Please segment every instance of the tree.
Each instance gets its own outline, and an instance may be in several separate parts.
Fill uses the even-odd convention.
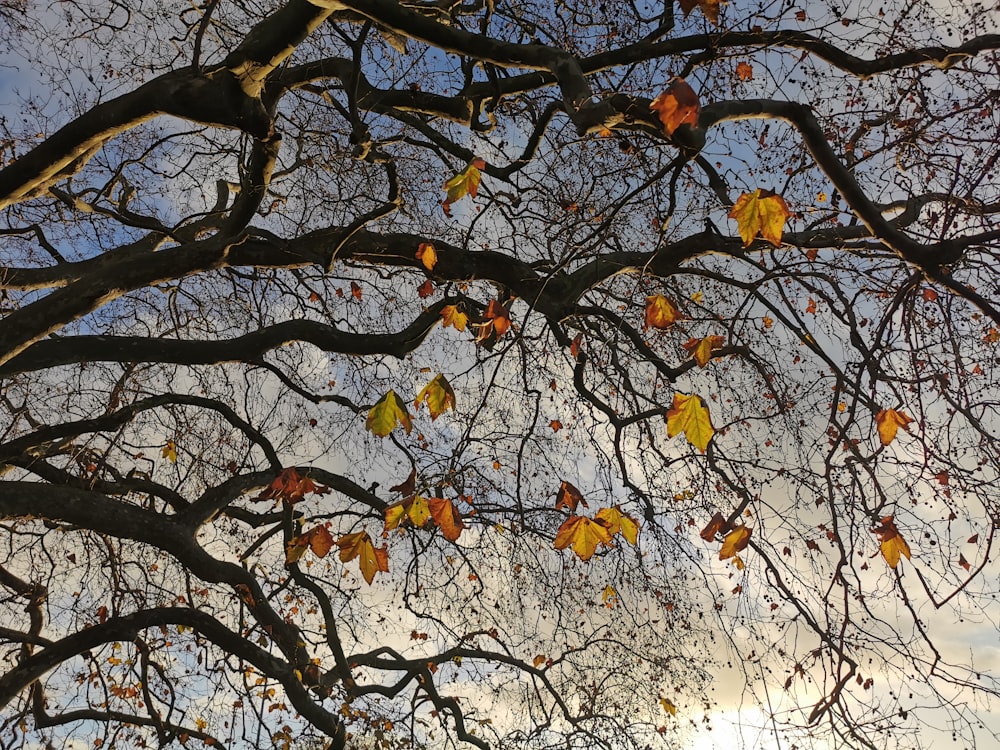
[[[0,322],[2,555],[2,746],[78,742],[95,747],[688,747],[714,725],[726,744],[791,747],[925,747],[949,733],[968,747],[995,732],[1000,673],[975,643],[995,644],[998,590],[993,542],[1000,523],[1000,313],[999,40],[982,5],[893,4],[599,3],[208,0],[200,4],[3,3],[9,37],[0,178],[3,314]]]

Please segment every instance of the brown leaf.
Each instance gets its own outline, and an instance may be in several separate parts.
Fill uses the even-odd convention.
[[[670,137],[681,125],[686,124],[693,128],[698,127],[698,120],[700,112],[700,103],[697,95],[691,87],[683,78],[675,78],[668,88],[653,100],[649,108],[657,113],[666,134]]]
[[[582,495],[582,493],[572,484],[563,480],[558,491],[555,505],[555,509],[558,510],[564,507],[569,509],[571,513],[575,513],[578,506],[589,507]]]

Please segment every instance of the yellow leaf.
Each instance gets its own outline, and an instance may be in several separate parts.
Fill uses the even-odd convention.
[[[711,359],[711,355],[714,350],[722,347],[724,340],[724,336],[708,336],[701,339],[692,338],[681,346],[693,357],[700,367],[705,367]]]
[[[431,516],[431,514],[427,498],[418,495],[413,498],[407,511],[407,515],[413,524],[418,527],[423,527],[427,521]]]
[[[481,178],[481,169],[485,167],[485,160],[476,157],[464,170],[453,177],[445,183],[444,188],[448,195],[442,205],[446,215],[450,216],[450,205],[454,203],[467,195],[474,198],[477,194]]]
[[[398,503],[386,507],[384,514],[384,531],[390,531],[397,528],[402,521],[406,516],[406,509],[403,503]]]
[[[369,412],[366,422],[366,428],[376,436],[385,437],[399,424],[403,426],[407,434],[411,433],[412,423],[404,402],[394,391],[390,389]]]
[[[872,530],[878,537],[880,541],[880,551],[889,566],[895,570],[899,562],[901,555],[909,559],[911,558],[910,548],[899,532],[894,522],[894,517],[890,515],[881,518],[881,525]]]
[[[749,542],[751,534],[751,529],[746,526],[740,526],[727,533],[724,539],[722,547],[719,553],[719,560],[725,560],[734,557],[741,551],[746,548]]]
[[[608,583],[603,592],[602,597],[604,604],[611,606],[618,601],[618,592]]]
[[[174,440],[168,440],[161,450],[161,457],[167,459],[172,463],[177,463],[177,455],[176,444]]]
[[[677,708],[669,699],[665,698],[661,698],[659,702],[664,711],[672,715],[676,715]]]
[[[674,437],[682,431],[693,446],[704,452],[715,431],[711,423],[709,411],[703,404],[702,400],[699,396],[675,393],[672,407],[666,414],[668,437]]]
[[[341,561],[346,563],[358,557],[361,572],[367,583],[371,584],[377,572],[388,572],[388,559],[386,547],[375,548],[367,532],[362,531],[345,535],[338,539],[336,543],[340,550],[339,555]]]
[[[420,404],[426,401],[432,420],[436,420],[448,407],[455,409],[455,393],[444,375],[439,373],[436,377],[431,380],[419,393],[414,403],[415,408],[419,408]]]
[[[638,523],[635,519],[621,512],[619,506],[614,506],[610,508],[600,508],[595,515],[595,519],[607,526],[609,532],[612,536],[620,532],[625,539],[633,546],[637,544],[637,537],[639,528]]]
[[[892,409],[884,410],[879,411],[876,417],[876,422],[881,443],[885,446],[889,445],[895,438],[899,427],[908,430],[908,425],[913,422],[913,419],[903,412],[898,412]]]
[[[592,557],[599,544],[611,545],[611,534],[608,528],[604,525],[584,516],[571,516],[562,525],[557,533],[554,544],[555,549],[561,550],[571,545],[573,550],[581,560],[586,561]]]
[[[408,519],[415,527],[423,527],[431,515],[427,498],[418,495],[414,496],[399,503],[387,507],[384,514],[385,518],[384,531],[389,531],[398,527],[404,519]]]
[[[667,135],[671,136],[682,124],[686,124],[693,128],[697,128],[700,111],[700,103],[697,95],[688,83],[682,78],[675,78],[668,88],[651,102],[650,109],[656,112]]]
[[[647,296],[645,312],[645,324],[647,328],[667,329],[677,321],[684,319],[683,315],[673,304],[670,300],[662,295]]]
[[[745,247],[751,245],[758,233],[766,240],[776,247],[781,245],[782,230],[786,219],[792,215],[782,197],[770,191],[758,189],[753,193],[743,193],[737,201],[728,216],[737,221],[738,230]]]
[[[540,654],[535,656],[532,663],[535,668],[537,668],[542,665],[547,661],[546,657]]]
[[[460,311],[456,305],[448,305],[443,307],[440,314],[442,318],[444,327],[452,326],[459,331],[465,331],[469,316],[465,313]]]
[[[433,269],[437,262],[437,255],[435,247],[430,243],[421,243],[418,247],[416,257],[423,265],[429,271]]]

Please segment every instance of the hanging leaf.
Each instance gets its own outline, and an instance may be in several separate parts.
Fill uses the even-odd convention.
[[[507,307],[495,299],[490,301],[484,317],[481,322],[477,323],[479,330],[476,338],[476,342],[485,346],[490,349],[494,343],[508,331],[511,326],[511,321]]]
[[[685,319],[685,317],[670,300],[662,295],[647,296],[645,312],[645,328],[667,329],[679,320]]]
[[[581,560],[586,561],[591,558],[600,544],[611,545],[611,533],[605,525],[583,516],[570,516],[561,526],[557,533],[554,544],[555,549],[560,550],[570,546]]]
[[[783,225],[791,213],[782,197],[772,192],[758,188],[754,193],[743,193],[736,202],[728,217],[737,221],[738,230],[745,247],[750,246],[758,234],[777,248],[781,245]]]
[[[287,467],[271,482],[272,483],[253,500],[258,501],[279,500],[293,505],[302,501],[306,493],[314,493],[322,495],[329,493],[329,488],[322,485],[317,485],[311,478],[300,476],[295,467]]]
[[[177,460],[177,449],[176,442],[172,439],[167,441],[161,450],[161,457],[167,459],[172,463],[176,464]]]
[[[448,305],[443,307],[440,314],[442,318],[444,327],[453,327],[459,331],[465,331],[469,316],[454,305]]]
[[[751,80],[753,77],[753,69],[751,65],[745,61],[740,61],[736,66],[735,71],[739,80],[744,81]]]
[[[704,16],[714,25],[718,25],[720,0],[678,0],[680,8],[684,13],[686,19],[692,10],[696,7],[700,8]]]
[[[403,401],[394,391],[390,390],[382,397],[370,411],[366,421],[366,428],[375,435],[379,437],[386,437],[399,424],[403,426],[407,434],[411,433],[412,425],[410,416]]]
[[[388,572],[388,555],[385,547],[375,548],[367,532],[363,531],[345,535],[338,539],[336,543],[340,550],[339,555],[342,562],[346,563],[356,558],[359,560],[359,567],[362,574],[367,583],[371,584],[377,572]]]
[[[448,540],[453,542],[457,540],[465,527],[460,515],[450,500],[438,498],[428,498],[428,503],[431,516],[436,524],[441,530],[444,537]]]
[[[675,705],[667,698],[661,698],[659,702],[664,711],[668,713],[673,716],[676,715],[677,709]]]
[[[449,407],[454,410],[455,406],[455,394],[450,384],[443,374],[439,374],[431,380],[420,392],[414,402],[415,408],[419,408],[421,403],[426,402],[432,421],[437,419]]]
[[[672,407],[666,414],[668,436],[673,437],[683,431],[688,441],[702,452],[706,450],[707,446],[715,431],[711,423],[709,411],[704,405],[700,396],[675,393]]]
[[[636,519],[623,513],[617,505],[612,507],[599,509],[595,515],[595,519],[605,525],[612,536],[619,533],[632,545],[636,546],[639,527]]]
[[[656,112],[666,134],[671,137],[680,125],[686,124],[693,128],[698,127],[698,119],[700,112],[700,103],[697,95],[688,83],[682,78],[675,78],[665,91],[655,98],[650,105],[650,109]]]
[[[705,368],[711,359],[711,355],[714,350],[721,348],[725,340],[723,336],[708,336],[701,339],[693,338],[681,345],[695,360],[700,367]]]
[[[722,547],[719,553],[719,560],[725,560],[734,557],[740,552],[748,546],[751,535],[751,529],[745,525],[736,527],[725,536]]]
[[[384,514],[385,523],[383,531],[389,531],[395,529],[402,523],[404,519],[408,519],[412,525],[418,528],[422,528],[431,516],[428,499],[418,495],[414,495],[408,499],[387,507]]]
[[[432,271],[437,262],[437,255],[436,250],[433,244],[424,242],[420,244],[416,253],[416,257],[428,271]]]
[[[902,555],[909,559],[911,555],[910,548],[899,532],[894,522],[894,516],[890,515],[881,518],[881,525],[872,529],[880,541],[880,550],[883,557],[891,568],[896,569]]]
[[[876,416],[876,422],[881,444],[885,446],[889,445],[895,438],[900,427],[908,431],[908,425],[913,422],[913,419],[903,412],[898,412],[893,409],[883,409]]]
[[[445,183],[444,188],[447,194],[447,198],[442,204],[446,216],[450,216],[450,206],[467,195],[473,198],[476,197],[481,178],[481,169],[485,168],[485,161],[477,157],[463,170]]]
[[[563,480],[558,491],[555,506],[556,510],[563,508],[568,508],[571,513],[575,513],[578,506],[589,507],[582,495],[582,493],[572,484]]]

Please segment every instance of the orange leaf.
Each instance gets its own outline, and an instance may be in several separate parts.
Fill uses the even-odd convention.
[[[459,310],[457,306],[453,305],[448,305],[443,307],[440,314],[442,318],[444,327],[452,326],[459,331],[464,331],[469,318],[467,314]]]
[[[608,508],[602,508],[597,511],[595,518],[606,526],[612,536],[619,533],[634,547],[637,543],[637,538],[639,527],[637,520],[621,512],[619,505]]]
[[[891,568],[896,569],[902,555],[909,559],[911,555],[910,548],[900,534],[894,522],[894,516],[890,515],[881,518],[881,525],[872,529],[880,541],[880,551],[886,561]]]
[[[426,279],[417,289],[419,298],[423,299],[433,295],[435,290],[434,284],[430,279]]]
[[[751,536],[751,529],[746,526],[739,526],[731,531],[725,536],[722,547],[719,553],[719,560],[725,560],[734,557],[741,551],[747,547]]]
[[[725,517],[718,512],[716,512],[710,521],[700,533],[701,538],[709,542],[714,541],[718,533],[727,533],[731,529]]]
[[[416,257],[428,271],[432,271],[437,262],[437,255],[435,247],[430,243],[420,243],[416,253]]]
[[[510,329],[511,321],[507,308],[497,300],[490,300],[484,319],[478,324],[479,332],[476,338],[476,342],[485,344],[490,349],[494,341],[504,335]]]
[[[661,295],[647,296],[645,312],[645,324],[647,328],[667,329],[677,321],[685,317],[674,305],[669,299]]]
[[[362,300],[362,289],[360,285],[353,281],[352,281],[350,285],[352,295],[355,299]]]
[[[690,443],[704,453],[710,440],[714,434],[714,428],[711,423],[709,411],[704,405],[700,396],[675,393],[672,407],[666,414],[668,437],[673,437],[683,431],[686,437]]]
[[[719,8],[720,0],[678,0],[681,8],[686,18],[695,7],[699,7],[706,18],[713,24],[718,25]]]
[[[561,526],[557,533],[554,543],[555,549],[561,550],[571,545],[573,550],[581,560],[586,561],[592,557],[599,544],[611,545],[611,534],[608,528],[604,525],[584,516],[570,516]]]
[[[913,422],[913,419],[903,412],[898,412],[892,409],[887,410],[883,409],[876,415],[876,422],[881,443],[885,446],[889,445],[895,438],[899,427],[908,430],[908,425]]]
[[[571,513],[575,513],[578,505],[585,507],[589,507],[582,495],[582,493],[572,484],[563,480],[558,491],[555,505],[555,509],[558,510],[564,507],[568,508]]]
[[[293,466],[282,471],[272,482],[269,486],[254,499],[260,501],[277,499],[293,504],[303,501],[305,493],[327,494],[328,488],[316,484],[308,477],[301,477]]]
[[[728,217],[737,221],[738,230],[746,248],[751,244],[758,233],[766,240],[776,247],[781,245],[782,230],[786,219],[792,215],[783,198],[775,193],[758,188],[754,193],[743,193],[736,202]]]
[[[336,543],[339,548],[340,560],[346,563],[358,557],[361,572],[367,583],[371,584],[377,572],[388,572],[388,559],[386,547],[375,548],[367,532],[362,531],[342,536]]]
[[[551,420],[549,425],[553,432],[557,432],[564,427],[560,420]]]
[[[316,526],[309,533],[309,545],[312,551],[317,557],[322,558],[326,556],[334,544],[333,538],[325,526]]]
[[[737,65],[735,71],[740,81],[752,80],[753,76],[753,69],[751,65],[744,61],[740,61]]]
[[[705,367],[710,360],[712,351],[721,347],[724,342],[724,336],[710,336],[700,339],[692,338],[681,346],[693,357],[700,367]]]
[[[659,118],[667,135],[671,136],[682,124],[686,124],[693,128],[697,128],[700,109],[700,103],[697,95],[691,87],[683,78],[675,78],[665,91],[655,98],[650,105],[651,110],[657,112]]]
[[[582,333],[576,336],[572,341],[570,347],[571,356],[575,359],[578,359],[580,352],[582,340]]]
[[[460,515],[450,500],[438,498],[429,498],[428,502],[430,513],[434,521],[441,529],[443,536],[448,540],[453,542],[457,540],[465,527]]]

